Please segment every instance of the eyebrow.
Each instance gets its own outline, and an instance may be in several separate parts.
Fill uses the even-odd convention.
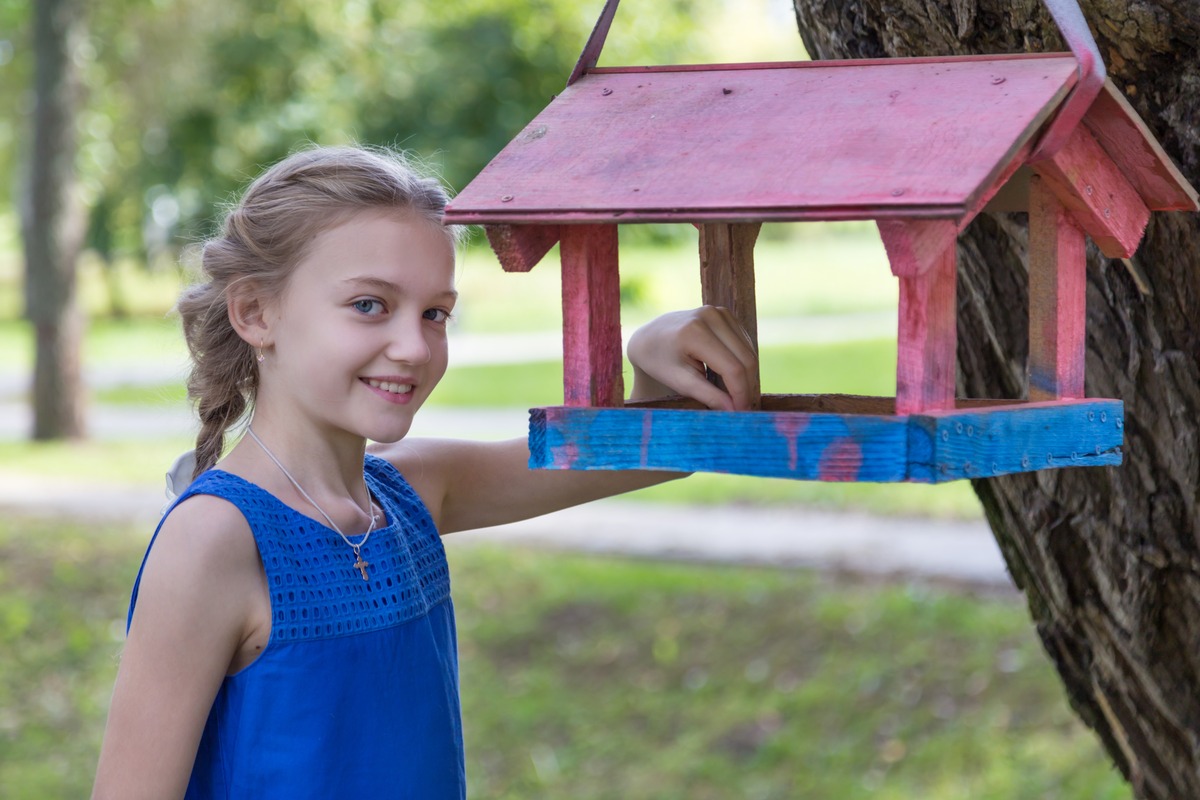
[[[405,294],[404,290],[396,284],[380,278],[368,276],[358,276],[346,279],[341,283],[346,284],[368,287],[378,291],[401,295]],[[452,289],[439,293],[438,297],[447,297],[453,299],[457,299],[458,291]]]

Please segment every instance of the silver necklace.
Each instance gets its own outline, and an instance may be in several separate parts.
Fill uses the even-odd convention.
[[[301,486],[281,462],[255,433],[252,428],[247,427],[247,433],[283,473],[300,494],[319,512],[352,550],[355,558],[354,568],[359,570],[364,581],[368,580],[367,567],[371,565],[361,557],[361,548],[365,545],[371,534],[375,530],[378,520],[364,474],[364,487],[367,491],[368,503],[368,508],[367,512],[370,516],[370,524],[361,541],[356,544],[351,541],[334,521]]]

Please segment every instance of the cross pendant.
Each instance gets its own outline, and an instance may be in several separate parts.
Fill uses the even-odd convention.
[[[366,568],[371,564],[361,557],[359,546],[353,548],[356,561],[353,566],[360,571],[364,581],[368,580],[368,576]]]

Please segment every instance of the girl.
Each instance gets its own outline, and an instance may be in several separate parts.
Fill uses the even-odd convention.
[[[201,418],[194,480],[163,516],[134,586],[127,631],[94,789],[95,798],[460,798],[465,796],[454,619],[441,534],[511,522],[676,477],[655,472],[530,472],[524,440],[494,443],[404,439],[415,415],[447,367],[446,324],[454,305],[454,232],[440,224],[446,195],[437,182],[416,176],[397,155],[350,148],[326,148],[297,153],[257,179],[202,253],[207,282],[186,291],[178,304],[194,366],[188,386]],[[718,409],[746,408],[747,375],[756,358],[747,338],[725,310],[707,308],[663,316],[637,332],[630,344],[635,400],[679,392]],[[233,424],[250,414],[245,436],[224,456],[224,434]],[[728,394],[704,379],[705,364],[724,376]]]

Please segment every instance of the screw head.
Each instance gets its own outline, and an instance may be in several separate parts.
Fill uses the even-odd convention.
[[[506,194],[501,197],[501,202],[510,202],[515,198],[510,194]]]
[[[612,94],[613,90],[610,88],[604,88],[601,92],[603,96],[607,96]]]
[[[994,85],[999,85],[1005,82],[1007,78],[1000,76],[996,76],[991,79],[991,83]]]

